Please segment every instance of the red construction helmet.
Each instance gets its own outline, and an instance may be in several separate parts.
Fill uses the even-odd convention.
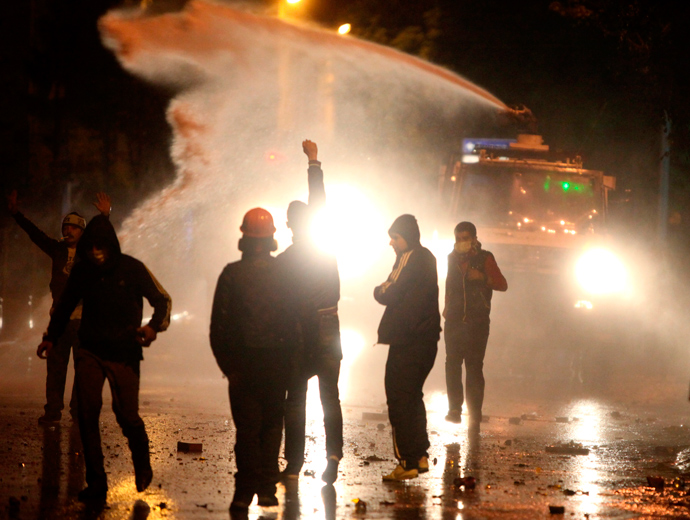
[[[272,237],[276,230],[271,213],[262,208],[255,208],[248,211],[245,215],[240,229],[245,237],[260,238],[268,238]]]

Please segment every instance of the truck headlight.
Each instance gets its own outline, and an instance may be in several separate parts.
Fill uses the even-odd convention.
[[[627,271],[624,265],[615,254],[608,250],[596,248],[585,252],[579,259],[575,267],[575,272],[577,280],[581,287],[589,293],[602,295],[607,294],[621,293],[628,287],[628,276]]]

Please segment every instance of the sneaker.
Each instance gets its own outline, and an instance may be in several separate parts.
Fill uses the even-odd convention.
[[[418,471],[416,468],[412,469],[406,469],[400,464],[389,474],[382,476],[383,481],[400,481],[414,478],[418,477]]]
[[[335,457],[329,457],[328,460],[327,467],[323,473],[321,478],[326,484],[331,485],[337,480],[339,464],[339,459]]]
[[[135,480],[136,488],[138,492],[142,492],[148,488],[151,482],[153,477],[153,472],[150,466],[135,473]]]
[[[462,422],[461,414],[461,410],[450,410],[446,416],[445,415],[445,420],[452,423],[459,424]]]
[[[269,507],[278,506],[279,502],[275,494],[269,495],[271,494],[258,494],[258,505],[262,507]]]
[[[418,473],[425,473],[429,471],[429,464],[428,457],[424,456],[419,459],[418,464]]]
[[[61,413],[53,414],[49,414],[47,413],[42,416],[38,418],[38,424],[45,426],[54,426],[59,424],[61,419]]]
[[[107,497],[107,488],[96,487],[92,486],[89,486],[82,490],[78,494],[78,500],[81,502],[105,502]]]
[[[477,418],[470,418],[470,420],[468,426],[468,433],[473,434],[475,435],[480,433],[481,426],[480,428],[481,419]]]

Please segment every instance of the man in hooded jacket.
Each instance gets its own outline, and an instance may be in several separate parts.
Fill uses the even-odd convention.
[[[396,219],[389,230],[390,242],[397,256],[393,269],[386,282],[376,287],[374,293],[375,300],[387,307],[378,328],[378,343],[390,345],[385,374],[385,386],[395,454],[400,464],[389,474],[384,476],[384,480],[403,480],[417,477],[419,472],[428,471],[428,449],[430,445],[427,432],[426,410],[423,400],[423,385],[434,364],[440,332],[440,322],[436,260],[432,253],[420,244],[420,232],[415,216],[403,215]]]
[[[75,373],[78,401],[78,418],[85,459],[87,487],[78,494],[81,501],[105,500],[108,487],[102,452],[99,425],[103,386],[106,378],[110,384],[113,410],[130,447],[135,471],[135,481],[138,492],[145,490],[153,479],[149,453],[149,442],[144,423],[138,412],[140,362],[143,358],[142,347],[148,346],[156,339],[157,333],[167,329],[170,320],[171,298],[142,262],[121,252],[120,245],[112,225],[105,216],[97,216],[92,219],[86,227],[77,247],[77,254],[80,260],[73,268],[65,289],[55,308],[47,332],[37,350],[38,357],[45,358],[63,333],[73,310],[81,300],[83,304],[82,320],[79,332],[80,346],[76,361]],[[141,326],[144,296],[155,310],[147,325]]]

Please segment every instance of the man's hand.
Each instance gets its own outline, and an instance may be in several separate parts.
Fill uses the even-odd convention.
[[[304,153],[307,155],[309,161],[317,160],[318,151],[317,144],[309,140],[305,140],[302,144]]]
[[[157,334],[155,330],[148,325],[146,325],[137,329],[137,339],[138,343],[142,346],[147,347],[157,338]]]
[[[110,215],[111,207],[111,199],[106,193],[102,192],[98,192],[96,195],[97,199],[93,204],[98,210],[102,215],[107,217]]]
[[[18,211],[17,192],[18,191],[14,190],[5,198],[7,198],[8,210],[9,210],[10,214],[15,215]]]
[[[479,270],[470,268],[467,273],[467,276],[468,280],[480,280],[485,281],[486,278],[484,274],[480,271]]]
[[[38,357],[41,359],[46,359],[49,355],[53,347],[53,342],[44,340],[38,347],[36,352]]]

